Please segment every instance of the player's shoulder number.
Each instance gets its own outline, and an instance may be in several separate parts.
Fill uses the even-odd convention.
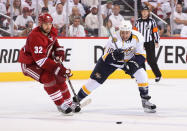
[[[35,54],[39,54],[43,53],[43,47],[41,46],[34,46],[34,52]]]

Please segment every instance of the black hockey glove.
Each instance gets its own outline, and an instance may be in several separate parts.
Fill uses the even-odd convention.
[[[117,49],[115,50],[111,53],[113,61],[114,60],[115,61],[119,61],[124,59],[124,50],[122,49]]]
[[[139,68],[139,66],[137,62],[133,60],[131,60],[127,62],[126,65],[126,73],[132,76]]]
[[[135,55],[133,58],[126,63],[126,68],[125,69],[126,71],[125,72],[130,75],[133,76],[133,75],[138,69],[142,67],[143,63],[145,62],[145,58],[141,55]]]

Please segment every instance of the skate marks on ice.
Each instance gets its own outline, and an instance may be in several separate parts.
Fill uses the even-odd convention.
[[[139,125],[156,126],[160,126],[181,127],[185,127],[187,130],[187,111],[186,113],[187,107],[186,109],[182,109],[172,108],[174,109],[162,108],[158,109],[156,113],[145,113],[142,108],[107,108],[107,105],[106,107],[94,109],[90,109],[83,112],[86,113],[91,114],[94,116],[101,116],[107,120],[110,119],[121,121],[124,123],[122,124]]]
[[[152,96],[152,101],[158,106],[157,113],[153,114],[144,113],[141,104],[140,99],[138,95],[138,91],[134,80],[110,80],[103,85],[89,97],[92,99],[92,103],[87,106],[83,108],[81,112],[72,116],[64,116],[58,112],[56,108],[45,93],[42,87],[39,86],[34,83],[12,83],[4,84],[0,83],[0,104],[0,130],[12,131],[13,126],[15,131],[23,131],[19,130],[21,126],[25,129],[38,131],[44,129],[41,125],[45,125],[45,131],[52,130],[52,129],[56,131],[61,130],[74,130],[72,129],[81,130],[88,129],[91,131],[96,129],[90,127],[99,127],[100,130],[104,130],[111,131],[115,129],[121,131],[125,129],[134,130],[140,129],[144,130],[153,130],[157,131],[161,129],[164,130],[176,131],[178,130],[183,131],[187,131],[187,105],[185,104],[187,100],[187,95],[186,80],[177,80],[176,78],[175,82],[179,85],[173,83],[174,86],[152,86],[154,87],[149,89]],[[73,81],[77,91],[85,81]],[[171,84],[174,80],[164,80],[164,83],[169,83]],[[121,124],[116,124],[117,120],[123,123]],[[111,97],[115,92],[115,98]],[[10,123],[14,124],[11,129]]]
[[[1,120],[5,121],[7,120],[22,121],[34,121],[55,122],[61,122],[64,124],[69,124],[78,123],[83,126],[85,123],[94,124],[113,124],[118,121],[121,121],[123,125],[128,126],[128,125],[141,126],[141,125],[145,126],[149,126],[166,127],[166,126],[173,127],[182,127],[187,129],[187,123],[185,122],[187,113],[179,113],[179,115],[171,116],[172,113],[176,114],[177,110],[175,108],[175,111],[170,110],[170,113],[165,114],[166,112],[158,112],[154,114],[150,114],[142,112],[142,109],[136,108],[98,108],[94,109],[83,109],[83,111],[79,113],[72,116],[65,116],[55,111],[47,112],[17,112],[5,112],[1,114],[0,115],[0,122]],[[181,115],[184,115],[183,119],[182,119]]]

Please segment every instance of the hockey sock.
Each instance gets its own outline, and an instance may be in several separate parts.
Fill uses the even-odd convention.
[[[68,88],[66,83],[64,82],[60,84],[58,84],[58,85],[64,99],[64,103],[65,102],[70,105],[72,104],[71,95]]]
[[[44,87],[45,91],[46,91],[53,101],[57,106],[60,106],[64,101],[62,94],[57,85],[55,85],[48,87]]]
[[[79,101],[80,101],[86,97],[87,96],[89,95],[82,89],[84,88],[81,88],[78,93],[78,97]]]
[[[144,96],[148,95],[148,86],[146,87],[139,87],[140,96]]]

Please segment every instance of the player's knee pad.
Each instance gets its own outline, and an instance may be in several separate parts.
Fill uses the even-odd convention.
[[[133,76],[135,77],[138,84],[144,83],[148,83],[148,79],[146,71],[142,68],[139,69],[135,72]]]

